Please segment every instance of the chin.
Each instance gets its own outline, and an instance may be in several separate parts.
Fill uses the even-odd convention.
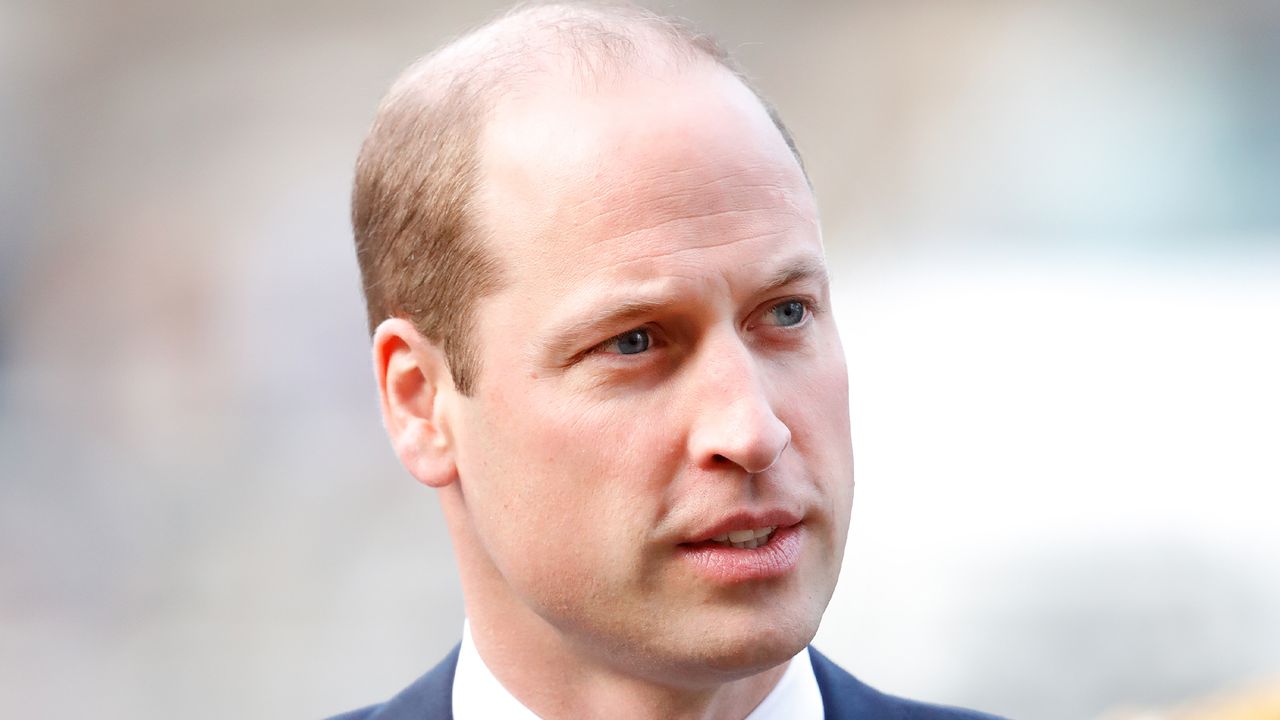
[[[701,639],[697,646],[684,648],[684,661],[679,671],[684,678],[714,682],[724,682],[748,677],[778,666],[805,649],[816,633],[821,614],[809,612],[809,608],[795,608],[784,616],[730,618],[726,621],[712,624],[689,636]]]

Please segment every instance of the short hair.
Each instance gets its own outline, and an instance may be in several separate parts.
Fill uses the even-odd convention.
[[[492,22],[423,57],[400,75],[380,104],[357,160],[352,201],[352,225],[371,333],[386,317],[403,317],[443,350],[455,387],[466,396],[473,392],[480,368],[473,340],[476,301],[500,289],[504,277],[477,212],[476,192],[479,182],[479,143],[484,124],[501,95],[526,89],[536,78],[569,70],[587,86],[643,64],[662,60],[678,68],[705,58],[734,73],[759,99],[802,168],[803,163],[791,135],[775,111],[717,42],[679,19],[661,16],[633,5],[573,3],[521,5]]]

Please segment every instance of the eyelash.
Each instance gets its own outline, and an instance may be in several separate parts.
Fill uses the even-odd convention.
[[[800,303],[804,308],[804,314],[801,320],[794,325],[786,326],[777,326],[783,329],[793,329],[805,326],[811,321],[813,316],[817,314],[819,310],[816,300],[804,297],[792,297],[783,299],[768,305],[765,309],[765,313],[769,313],[782,306],[791,303]],[[748,327],[754,327],[753,324]]]
[[[663,343],[650,324],[645,324],[628,329],[601,342],[584,352],[582,356],[591,355],[612,355],[620,357],[626,357],[630,355],[644,355],[655,346],[661,347]],[[807,326],[815,315],[823,311],[817,300],[809,297],[798,296],[780,299],[765,306],[762,313],[758,312],[752,315],[761,315],[769,313],[781,306],[795,302],[800,303],[804,308],[804,316],[797,324],[786,326],[771,326],[783,331],[789,331]],[[628,354],[606,352],[607,348],[637,330],[645,330],[649,335],[649,343],[641,352]],[[753,322],[748,325],[746,329],[753,329],[763,323]]]

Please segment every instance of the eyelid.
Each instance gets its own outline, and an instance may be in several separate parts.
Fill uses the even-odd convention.
[[[775,326],[782,330],[789,330],[799,328],[808,324],[812,317],[824,311],[823,307],[817,298],[805,295],[796,295],[770,300],[763,304],[752,316],[752,320],[748,322],[747,328],[750,329],[762,324],[773,324],[761,322],[764,316],[780,305],[791,302],[800,302],[805,308],[805,316],[798,324],[787,326]]]
[[[579,354],[578,359],[591,355],[601,354],[622,357],[630,357],[644,355],[660,343],[659,337],[650,324],[642,324],[622,331],[596,344]],[[624,336],[638,330],[644,330],[649,335],[649,344],[643,352],[627,354],[606,351],[608,347]]]
[[[572,365],[594,355],[605,355],[617,358],[640,358],[651,354],[652,350],[661,348],[666,344],[661,333],[653,323],[645,323],[629,327],[581,351],[568,360],[565,365]],[[751,329],[763,323],[761,317],[779,305],[790,302],[800,302],[805,308],[805,318],[798,324],[787,326],[774,326],[783,331],[794,330],[807,326],[813,317],[825,311],[825,307],[818,297],[804,293],[780,297],[764,302],[748,318],[746,329]],[[644,330],[649,334],[650,344],[643,353],[625,354],[607,351],[608,346],[623,336],[637,330]]]

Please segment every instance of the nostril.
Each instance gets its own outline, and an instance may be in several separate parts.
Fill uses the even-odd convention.
[[[728,458],[720,454],[715,454],[712,458],[712,462],[717,464],[721,464],[730,462]]]

